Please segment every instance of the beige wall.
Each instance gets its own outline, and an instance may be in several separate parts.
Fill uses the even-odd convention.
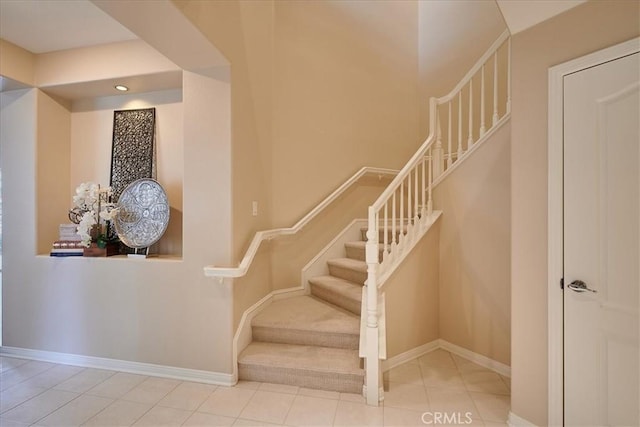
[[[273,132],[272,163],[272,219],[275,226],[290,226],[358,169],[363,166],[400,168],[418,148],[418,99],[417,2],[345,1],[286,1],[275,1],[275,40]]]
[[[427,139],[429,128],[429,98],[447,95],[502,32],[507,29],[497,4],[493,1],[459,0],[430,0],[419,2],[419,46],[420,140]]]
[[[37,91],[37,148],[36,152],[37,172],[37,190],[36,194],[37,224],[37,254],[48,254],[54,241],[59,239],[59,224],[69,222],[67,215],[73,193],[69,192],[70,166],[71,117],[68,109],[41,91]]]
[[[513,100],[511,164],[512,176],[512,249],[511,253],[512,309],[512,412],[538,425],[547,425],[547,369],[548,348],[547,323],[547,158],[548,68],[553,66],[638,36],[640,29],[640,3],[633,1],[590,1],[513,37],[512,88]]]
[[[233,147],[233,221],[234,265],[239,263],[255,232],[262,229],[291,226],[362,166],[401,167],[418,146],[417,41],[417,2],[337,1],[227,1],[207,2],[174,0],[175,4],[222,52],[231,62]],[[290,255],[286,241],[261,248],[248,275],[234,281],[234,319],[238,320],[244,310],[271,290],[299,284],[298,274],[285,261]],[[254,199],[259,205],[259,216],[251,217],[251,203]],[[332,222],[324,219],[331,230],[339,230],[344,222]],[[316,241],[314,248],[322,248]]]
[[[510,279],[510,136],[511,128],[508,122],[468,158],[434,189],[434,208],[443,211],[440,223],[439,328],[440,338],[506,365],[510,365]]]
[[[215,284],[203,274],[202,268],[211,262],[230,263],[232,245],[230,87],[228,82],[184,71],[182,90],[168,94],[150,94],[59,103],[38,89],[12,91],[1,93],[0,160],[3,176],[3,243],[2,290],[3,346],[99,357],[201,370],[222,374],[214,377],[221,381],[230,381],[232,369],[232,290],[229,284]],[[168,257],[151,258],[141,262],[125,259],[58,258],[35,255],[46,251],[57,232],[57,225],[65,219],[76,179],[108,179],[112,109],[156,105],[160,110],[158,130],[160,178],[171,183],[168,189],[184,209],[182,258]],[[116,61],[101,58],[99,63],[112,65],[111,74],[102,67],[103,77],[120,75],[123,70]],[[61,72],[73,66],[73,61],[61,61],[54,68]],[[74,74],[79,80],[95,78],[90,66],[85,75]],[[48,82],[65,82],[53,73]],[[3,44],[3,74],[8,53]],[[41,66],[54,57],[48,54],[47,60],[34,65]],[[66,170],[57,172],[58,165]]]
[[[385,294],[387,357],[390,358],[430,342],[439,338],[439,317],[438,313],[439,297],[439,242],[442,222],[442,216],[430,229],[385,284],[382,289]]]
[[[128,41],[40,54],[35,57],[35,82],[40,87],[53,86],[88,81],[149,74],[180,70],[175,64],[147,44],[140,40]],[[90,75],[92,80],[87,80]]]
[[[35,55],[5,40],[0,39],[0,75],[7,77],[27,85],[33,85],[35,81]]]
[[[272,12],[273,2],[269,0],[261,2],[226,0],[212,2],[204,1],[174,0],[175,4],[184,14],[225,56],[231,64],[231,80],[232,84],[231,99],[233,142],[232,146],[233,208],[233,263],[237,266],[256,231],[270,228],[271,224],[268,206],[271,192],[271,162],[270,157],[271,137],[272,43],[273,21]],[[259,213],[255,218],[251,214],[251,201],[258,201]]]
[[[233,140],[232,149],[232,206],[233,210],[232,233],[232,259],[225,265],[238,266],[256,231],[272,228],[270,209],[272,169],[271,156],[273,41],[273,1],[220,1],[212,2],[181,0],[172,0],[182,12],[225,56],[231,64],[231,121]],[[258,253],[250,270],[246,276],[234,280],[233,288],[234,322],[235,326],[245,310],[272,290],[270,267],[270,251],[267,244]],[[258,201],[259,216],[252,216],[252,201]]]
[[[67,210],[70,197],[70,173],[56,174],[45,161],[57,159],[51,153],[72,132],[68,111],[37,89],[1,93],[0,159],[3,176],[3,244],[2,288],[3,346],[99,357],[195,369],[224,374],[217,377],[220,381],[230,381],[232,369],[232,290],[230,284],[214,285],[201,269],[210,262],[229,263],[231,258],[231,144],[229,83],[185,71],[183,89],[183,118],[180,138],[184,141],[184,242],[182,259],[152,258],[141,262],[118,258],[103,259],[38,257],[37,236],[40,216],[46,208]],[[48,206],[44,204],[49,192],[61,198]],[[55,223],[59,214],[51,212],[47,219]],[[108,166],[109,156],[100,160]]]
[[[280,238],[271,242],[271,263],[273,287],[278,289],[304,285],[300,283],[302,269],[354,219],[367,218],[367,208],[375,201],[390,182],[386,177],[379,181],[376,176],[365,176],[307,225],[297,234]]]

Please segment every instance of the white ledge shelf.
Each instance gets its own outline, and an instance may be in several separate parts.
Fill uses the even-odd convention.
[[[183,262],[183,256],[167,255],[151,255],[146,258],[131,258],[126,255],[117,255],[106,257],[91,257],[77,256],[57,257],[46,254],[38,254],[35,258],[45,258],[59,260],[65,260],[70,259],[75,260],[79,259],[86,260],[111,260],[118,261],[141,262]]]

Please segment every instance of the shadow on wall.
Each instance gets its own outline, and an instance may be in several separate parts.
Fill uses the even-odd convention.
[[[162,238],[157,242],[158,249],[158,253],[163,254],[170,254],[171,256],[182,257],[183,227],[183,212],[171,206],[170,211],[170,219],[166,230]]]
[[[440,246],[440,338],[507,365],[510,361],[511,286],[510,282],[511,260],[510,255],[511,247],[510,126],[509,122],[500,129],[457,169],[440,183],[434,191],[435,208],[443,210]]]

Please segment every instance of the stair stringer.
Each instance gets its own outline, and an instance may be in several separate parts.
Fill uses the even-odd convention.
[[[411,231],[406,235],[406,243],[395,257],[390,261],[392,263],[384,265],[384,270],[378,280],[378,290],[382,289],[386,282],[400,265],[401,265],[406,257],[411,253],[414,248],[427,233],[430,229],[440,217],[443,212],[434,210],[431,214],[425,217],[424,220],[419,220],[420,224],[413,225]]]
[[[427,233],[440,217],[443,211],[433,211],[416,230],[409,243],[387,268],[380,278],[378,288],[378,338],[379,347],[378,354],[380,360],[387,360],[386,332],[386,318],[385,295],[382,289],[387,281],[404,260]],[[367,283],[363,289],[361,322],[360,337],[360,357],[366,358],[366,350],[367,346],[366,333],[367,324],[366,319],[367,295],[366,289]],[[364,392],[366,396],[366,387]]]

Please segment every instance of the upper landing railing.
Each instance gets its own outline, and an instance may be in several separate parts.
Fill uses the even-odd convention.
[[[384,349],[379,347],[379,288],[399,265],[403,255],[428,227],[432,221],[433,204],[432,189],[451,170],[473,151],[476,144],[484,140],[508,118],[511,106],[510,81],[510,34],[506,30],[492,45],[450,93],[440,98],[431,98],[429,115],[430,135],[368,211],[368,225],[366,251],[368,278],[366,286],[366,332],[366,350],[360,352],[366,355],[366,398],[369,405],[377,405],[380,398],[380,369],[379,358]],[[380,247],[382,251],[381,261],[379,257]]]

